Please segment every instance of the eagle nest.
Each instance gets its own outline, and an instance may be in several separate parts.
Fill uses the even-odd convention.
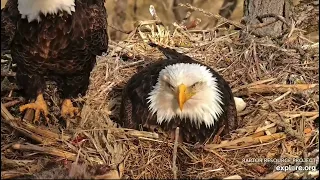
[[[318,164],[319,144],[318,131],[319,115],[318,98],[319,94],[318,77],[319,61],[317,45],[304,38],[300,31],[292,31],[284,36],[280,43],[270,39],[253,37],[243,29],[236,30],[221,28],[211,31],[187,31],[180,24],[174,24],[174,31],[170,31],[159,24],[156,17],[155,20],[140,22],[135,31],[130,34],[127,40],[119,43],[110,42],[108,55],[98,57],[97,64],[91,74],[91,83],[86,96],[78,99],[83,105],[80,119],[71,124],[70,129],[63,129],[61,125],[36,125],[15,120],[11,115],[18,117],[17,106],[11,101],[21,101],[14,97],[15,93],[2,94],[2,108],[1,146],[2,178],[31,175],[36,178],[61,178],[65,177],[84,178],[194,178],[229,178],[234,179],[263,177],[270,179],[289,177],[317,177],[316,171],[312,171]],[[238,114],[240,127],[231,133],[231,138],[224,139],[217,136],[213,144],[208,144],[201,148],[195,148],[187,144],[178,144],[172,143],[155,133],[119,128],[111,121],[118,117],[122,89],[129,78],[150,63],[165,57],[157,50],[146,44],[150,41],[174,48],[211,67],[221,74],[230,85],[236,97],[242,97],[248,106]],[[55,96],[51,96],[51,111],[57,110]],[[299,169],[286,169],[289,167],[310,168],[305,170]]]

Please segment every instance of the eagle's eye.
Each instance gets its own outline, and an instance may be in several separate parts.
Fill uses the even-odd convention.
[[[195,83],[190,86],[191,89],[196,90],[202,87],[204,83],[203,81],[199,81]]]
[[[167,85],[170,89],[174,90],[174,86],[172,85],[168,82],[167,81]]]
[[[189,87],[193,88],[192,89],[196,87],[200,82],[197,82],[195,83]]]

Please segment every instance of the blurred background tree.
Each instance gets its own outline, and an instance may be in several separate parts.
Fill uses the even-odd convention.
[[[156,9],[158,15],[165,25],[169,25],[174,21],[180,22],[184,17],[188,10],[184,7],[177,6],[180,3],[189,3],[194,6],[201,8],[211,13],[218,14],[220,9],[225,1],[223,0],[106,0],[105,4],[108,11],[108,23],[112,26],[118,29],[126,32],[134,30],[134,22],[141,20],[149,20],[152,18],[149,12],[149,6],[152,4]],[[230,17],[233,20],[240,21],[243,13],[242,6],[243,8],[243,0],[226,0],[224,11],[222,11],[223,15]],[[198,12],[193,12],[190,19],[201,18],[201,23],[196,29],[206,29],[214,26],[213,19],[211,19]],[[126,38],[126,34],[120,32],[110,27],[109,26],[109,31],[111,39],[116,41],[121,40]],[[230,9],[230,3],[237,6],[231,7],[235,10],[231,13],[227,10]],[[5,7],[4,6],[7,0],[1,0],[1,7]]]
[[[164,24],[169,25],[173,22],[180,22],[184,17],[188,10],[184,7],[177,6],[180,3],[189,3],[194,6],[205,10],[214,14],[219,14],[231,20],[239,22],[242,19],[244,10],[243,11],[244,0],[106,0],[106,7],[108,11],[108,22],[110,26],[108,30],[112,40],[117,41],[125,39],[128,35],[112,28],[113,27],[122,31],[129,32],[134,29],[134,23],[139,20],[149,20],[152,18],[149,12],[149,6],[152,4],[156,8],[158,16],[160,17]],[[309,38],[318,41],[318,18],[319,0],[285,0],[291,2],[294,8],[295,6],[294,20],[299,22],[300,20],[302,26],[298,28],[308,29],[305,35]],[[215,19],[207,17],[199,12],[193,12],[190,19],[200,18],[201,22],[195,29],[208,29],[213,28],[216,24]],[[1,0],[1,7],[4,6],[7,0]],[[312,12],[316,10],[316,14]],[[317,15],[316,18],[312,16]]]

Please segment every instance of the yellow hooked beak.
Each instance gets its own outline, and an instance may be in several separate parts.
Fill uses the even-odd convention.
[[[182,112],[183,108],[183,107],[186,101],[190,99],[195,93],[189,92],[189,91],[185,85],[184,84],[180,84],[182,85],[179,85],[178,90],[178,99],[179,107]]]

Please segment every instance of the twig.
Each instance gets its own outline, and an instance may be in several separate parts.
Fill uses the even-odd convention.
[[[281,116],[290,117],[299,117],[304,116],[309,117],[317,115],[319,115],[319,111],[312,111],[308,112],[298,111],[281,111],[277,113],[269,113],[269,115],[276,114],[278,115],[279,113]]]
[[[191,36],[193,35],[189,35],[191,34],[186,31],[180,31],[184,28],[182,27],[176,23],[171,24],[183,35],[191,41],[195,41],[193,37]]]
[[[245,85],[235,88],[232,89],[232,92],[235,93],[241,90],[242,89],[248,88],[248,87],[252,86],[266,83],[275,81],[276,80],[278,79],[276,78],[268,78],[270,79],[266,79],[258,81]]]
[[[118,47],[120,47],[122,49],[118,51],[122,51],[125,50],[133,54],[137,54],[135,52],[131,50],[124,46],[120,45],[120,44],[113,41],[111,41],[109,42],[111,46]],[[142,54],[139,55],[143,58],[148,58],[148,57]]]
[[[214,154],[219,160],[226,168],[225,169],[230,172],[233,171],[233,172],[238,171],[238,170],[234,168],[227,163],[226,164],[225,158],[224,158],[219,154],[215,151],[211,149],[205,149],[205,150]]]
[[[185,25],[190,18],[192,13],[189,11],[188,11],[183,19],[179,25],[181,26],[185,26]]]
[[[264,23],[252,25],[248,26],[251,28],[255,28],[256,29],[265,27],[278,21],[278,19],[274,19],[276,20],[269,21]]]
[[[151,138],[158,139],[159,137],[160,136],[156,133],[152,132],[141,131],[133,130],[129,130],[131,131],[127,131],[126,134],[130,136],[138,137],[142,137]]]
[[[272,104],[268,102],[269,105],[275,113],[279,116],[281,120],[280,121],[273,118],[268,118],[268,120],[269,120],[284,128],[287,133],[291,136],[295,137],[301,141],[302,142],[304,142],[304,138],[303,135],[300,134],[291,128],[290,125],[285,122],[285,121],[275,108]]]
[[[18,100],[15,100],[2,104],[7,108],[11,107],[17,104],[22,102],[19,98]]]
[[[26,122],[31,122],[34,118],[35,111],[32,109],[27,109],[24,116],[23,115],[23,120]]]
[[[115,30],[125,34],[129,34],[133,31],[127,31],[121,30],[108,23],[108,26]]]
[[[33,163],[37,160],[17,160],[9,159],[3,156],[2,158],[1,156],[2,160],[1,158],[2,165],[6,166],[15,167],[20,167],[18,166],[22,167],[21,166],[25,167],[28,164]]]
[[[317,114],[311,117],[306,119],[305,122],[311,122],[315,120],[315,119],[319,117],[319,114]]]
[[[255,133],[262,132],[266,130],[275,126],[276,124],[277,123],[272,123],[268,125],[265,125],[267,126],[257,128],[257,131],[256,129]]]
[[[8,170],[6,171],[1,171],[1,179],[12,179],[22,176],[27,175],[31,175],[31,173],[21,172],[19,172],[15,170]]]
[[[269,85],[265,84],[261,84],[259,85],[251,86],[243,89],[239,92],[234,93],[235,96],[252,95],[250,94],[258,93],[262,94],[273,93],[277,92],[278,93],[284,93],[288,91],[297,92],[299,92],[314,88],[320,85],[318,84],[273,84]]]
[[[225,180],[230,180],[228,179],[235,180],[242,180],[241,176],[237,175],[231,175],[233,176],[229,176],[222,179]]]
[[[154,142],[161,143],[165,143],[169,145],[173,145],[173,143],[167,142],[160,140],[149,138],[142,137],[138,137],[138,139],[140,139]]]
[[[19,126],[18,121],[15,120],[15,119],[2,103],[1,104],[1,114],[3,117],[2,121],[9,125],[13,128],[27,137],[32,139],[36,141],[37,142],[44,144],[50,144],[54,142],[50,139],[44,138],[30,131]]]
[[[146,20],[144,21],[137,21],[135,24],[135,26],[141,26],[145,25],[156,24],[157,25],[162,24],[162,22],[158,20]]]
[[[288,91],[275,99],[272,101],[271,100],[271,104],[273,104],[279,101],[284,98],[291,93],[291,90]],[[261,105],[262,109],[266,109],[268,106],[268,104],[263,104]]]
[[[277,20],[281,21],[282,22],[288,27],[290,27],[289,23],[287,22],[286,21],[284,17],[273,13],[269,13],[269,14],[258,15],[257,18],[260,22],[263,22],[263,20],[261,19],[273,17],[274,18]]]
[[[185,7],[191,9],[191,10],[195,10],[200,12],[207,16],[212,17],[220,21],[225,22],[234,26],[241,29],[246,29],[246,26],[241,24],[227,19],[222,16],[217,14],[213,14],[204,10],[200,8],[195,7],[189,4],[190,3],[184,4],[180,3],[179,6]],[[287,27],[291,26],[286,22],[285,18],[279,15],[274,14],[270,13],[271,14],[266,14],[257,16],[257,19],[261,21],[259,22],[263,22],[262,19],[265,18],[272,17],[276,19],[274,21],[259,24],[251,25],[248,26],[250,30],[251,29],[261,28],[267,26],[278,21],[279,21],[283,22]],[[259,35],[253,30],[249,31],[253,34]]]
[[[217,143],[219,139],[220,134],[221,134],[225,127],[225,125],[223,125],[223,126],[219,128],[218,132],[216,134],[213,139],[213,143]]]
[[[131,66],[136,66],[142,64],[143,64],[144,60],[140,60],[138,61],[132,62],[121,66],[119,67],[123,69],[133,67]]]
[[[152,16],[154,20],[159,21],[161,21],[157,14],[155,9],[153,5],[150,5],[149,7],[149,11]]]
[[[205,145],[205,149],[209,149],[225,148],[231,146],[236,146],[234,145],[241,146],[248,145],[265,143],[271,141],[278,139],[282,139],[286,137],[287,136],[283,133],[277,133],[275,134],[269,135],[257,137],[245,137],[234,140],[220,144],[209,144]]]
[[[64,134],[65,135],[61,135],[54,132],[48,130],[41,127],[36,127],[33,125],[27,122],[22,122],[21,125],[24,126],[25,129],[30,130],[30,131],[43,136],[45,137],[54,139],[59,140],[67,140],[71,138],[71,137]]]
[[[37,151],[41,153],[48,154],[55,156],[57,156],[62,157],[69,160],[74,161],[76,160],[76,154],[61,150],[56,148],[50,147],[42,147],[35,145],[31,144],[27,143],[29,144],[14,144],[12,147],[17,150],[24,150]]]
[[[261,64],[259,63],[260,61],[257,54],[256,48],[256,44],[257,43],[253,42],[253,56],[254,62],[256,66],[257,72],[259,79],[261,76],[261,70],[259,65]]]
[[[188,150],[189,149],[184,146],[184,145],[180,145],[179,147],[185,154],[191,158],[194,162],[199,161],[199,158],[198,158],[192,153]]]
[[[224,147],[226,148],[222,151],[226,152],[231,151],[236,151],[242,149],[242,150],[245,149],[250,149],[263,146],[267,146],[276,142],[283,140],[285,138],[282,138],[278,139],[264,143],[260,144],[252,145],[247,146],[249,145],[236,146],[232,146]]]
[[[177,179],[177,168],[176,164],[177,154],[178,143],[179,135],[179,127],[177,127],[175,131],[175,139],[173,153],[172,167],[173,175],[174,179]]]
[[[142,138],[140,137],[149,138],[158,139],[159,137],[159,135],[157,133],[144,131],[140,131],[132,129],[124,128],[107,128],[109,129],[104,129],[110,131],[112,133],[118,133],[125,134],[130,136],[137,137]],[[91,131],[89,130],[84,130],[87,131]],[[93,129],[96,130],[98,129]],[[100,128],[99,130],[101,130]]]
[[[240,24],[241,23],[234,22],[223,17],[217,14],[213,14],[202,9],[195,7],[188,3],[184,4],[180,3],[179,6],[185,7],[189,9],[198,11],[202,13],[207,16],[216,18],[217,19],[235,26],[235,27],[243,29],[246,27]]]
[[[4,118],[4,120],[8,122],[15,119],[7,109],[4,105],[4,104],[1,103],[1,114]]]

